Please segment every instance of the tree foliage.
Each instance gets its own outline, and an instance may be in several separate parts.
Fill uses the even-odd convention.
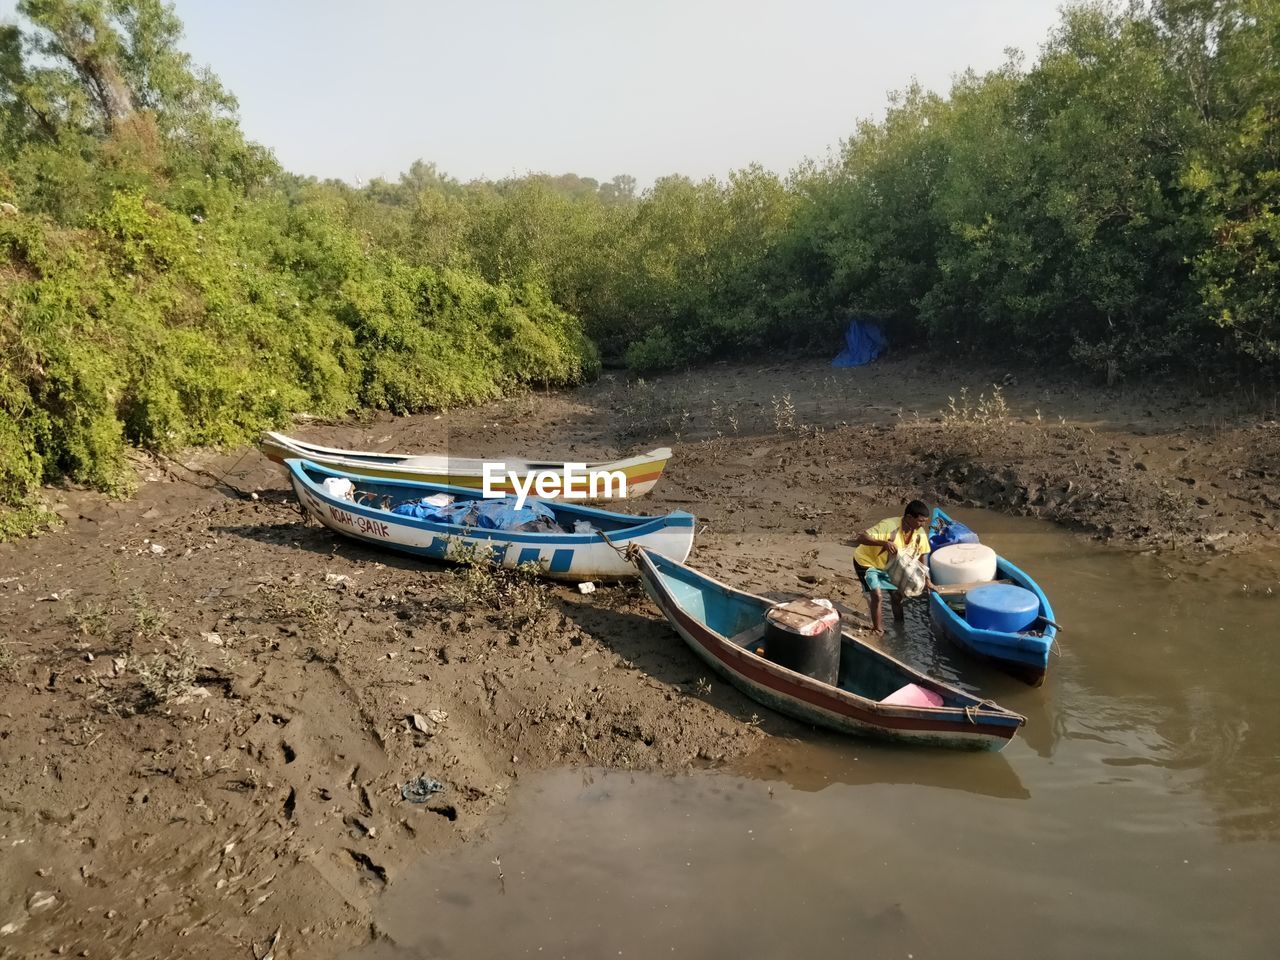
[[[603,358],[644,372],[804,346],[831,351],[849,313],[881,318],[895,342],[1079,369],[1109,380],[1196,368],[1246,377],[1276,377],[1280,358],[1280,0],[1141,0],[1068,6],[1034,64],[1013,55],[996,71],[960,75],[945,94],[913,87],[892,96],[883,119],[859,123],[827,163],[807,162],[784,179],[755,165],[700,182],[674,174],[639,192],[634,178],[544,174],[464,184],[418,159],[398,179],[357,186],[290,175],[239,130],[234,97],[180,50],[182,24],[163,0],[19,0],[22,24],[0,29],[0,500],[17,505],[42,481],[64,476],[112,490],[128,486],[123,457],[130,443],[162,451],[193,443],[236,443],[298,411],[334,415],[366,405],[404,412],[491,399],[524,384],[572,384],[592,375]]]
[[[350,189],[282,175],[268,151],[242,137],[232,99],[209,73],[196,70],[178,47],[182,27],[171,9],[157,0],[21,0],[27,26],[0,30],[0,161],[0,398],[0,504],[10,507],[0,531],[8,535],[42,520],[25,505],[38,483],[64,476],[114,492],[127,492],[132,478],[124,457],[130,444],[164,452],[192,444],[236,444],[301,411],[332,416],[367,405],[403,412],[490,399],[525,384],[570,384],[594,374],[595,354],[577,319],[555,305],[544,287],[532,282],[490,283],[452,255],[454,211],[427,198],[459,188],[425,164],[410,168],[397,195],[353,203]],[[354,208],[394,209],[397,196],[405,199],[402,234],[444,233],[427,256],[399,256],[413,245],[386,229],[380,239]]]
[[[884,123],[864,124],[844,148],[841,165],[831,173],[815,251],[824,258],[832,302],[883,315],[947,351],[986,350],[1084,367],[1110,379],[1209,364],[1247,376],[1275,376],[1280,323],[1276,310],[1276,126],[1280,4],[1272,0],[1154,0],[1120,9],[1100,4],[1068,7],[1037,63],[1025,71],[1016,57],[999,71],[960,77],[945,100],[913,89],[893,104]]]

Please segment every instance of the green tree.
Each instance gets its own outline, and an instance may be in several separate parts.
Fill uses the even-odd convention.
[[[1274,369],[1280,362],[1280,75],[1275,54],[1280,48],[1280,3],[1259,0],[1211,3],[1168,0],[1155,6],[1155,14],[1191,92],[1191,110],[1204,133],[1186,154],[1183,184],[1199,204],[1200,248],[1194,259],[1194,274],[1206,316],[1218,324],[1243,356]]]

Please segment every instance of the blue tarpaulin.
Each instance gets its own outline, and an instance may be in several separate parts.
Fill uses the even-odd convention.
[[[864,320],[855,319],[850,322],[845,335],[845,349],[831,362],[834,367],[850,367],[862,365],[875,360],[887,348],[887,341],[882,330],[877,324]]]
[[[965,525],[957,521],[953,521],[943,526],[941,530],[930,537],[930,551],[936,551],[946,546],[958,543],[972,544],[980,542],[977,534]]]
[[[479,501],[479,527],[507,530],[517,529],[538,519],[555,521],[555,514],[542,502],[532,499],[526,499],[522,507],[517,508],[515,498],[508,497],[500,500],[488,499]]]
[[[393,513],[404,515],[435,522],[480,528],[510,530],[519,528],[540,518],[554,522],[555,515],[545,504],[533,499],[527,499],[523,507],[518,510],[515,505],[515,498],[466,500],[438,506],[423,502],[412,502],[398,505],[392,509]]]

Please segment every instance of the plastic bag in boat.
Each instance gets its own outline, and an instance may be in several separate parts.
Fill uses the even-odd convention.
[[[436,523],[477,526],[474,508],[474,501],[452,502],[441,503],[434,496],[421,500],[407,502],[394,506],[390,512]]]
[[[886,568],[886,573],[903,596],[908,598],[920,596],[924,591],[927,580],[928,573],[923,563],[915,558],[907,555],[904,550],[899,550],[890,560]]]
[[[555,513],[539,500],[527,499],[522,507],[517,508],[515,498],[476,500],[478,507],[478,521],[476,525],[482,528],[506,530],[521,530],[540,520],[548,521],[555,526]]]
[[[974,531],[958,521],[952,520],[941,527],[938,532],[929,537],[930,551],[937,551],[943,547],[958,543],[979,543],[979,537]]]
[[[391,512],[437,523],[478,528],[516,531],[541,529],[547,532],[559,532],[554,513],[540,501],[528,500],[522,508],[516,508],[514,498],[471,500],[465,500],[442,505],[430,502],[434,497],[398,505]]]
[[[354,502],[355,487],[351,480],[345,477],[326,477],[323,481],[323,488],[326,494],[335,498]]]

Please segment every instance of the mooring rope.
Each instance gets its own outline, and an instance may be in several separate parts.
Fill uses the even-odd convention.
[[[625,548],[621,547],[614,543],[605,531],[597,528],[597,532],[605,542],[609,546],[621,557],[630,563],[635,564],[639,553],[639,547],[634,543],[628,544]]]
[[[978,722],[974,716],[980,716],[984,707],[989,709],[993,712],[1002,713],[1003,709],[998,704],[991,700],[987,699],[982,699],[975,705],[967,705],[963,707],[966,718],[976,726]]]
[[[189,466],[162,453],[152,451],[152,456],[164,461],[189,473],[206,477],[213,481],[216,485],[228,488],[244,499],[252,499],[253,494],[238,487],[231,483],[226,479],[255,448],[250,447],[220,476],[202,468]]]

